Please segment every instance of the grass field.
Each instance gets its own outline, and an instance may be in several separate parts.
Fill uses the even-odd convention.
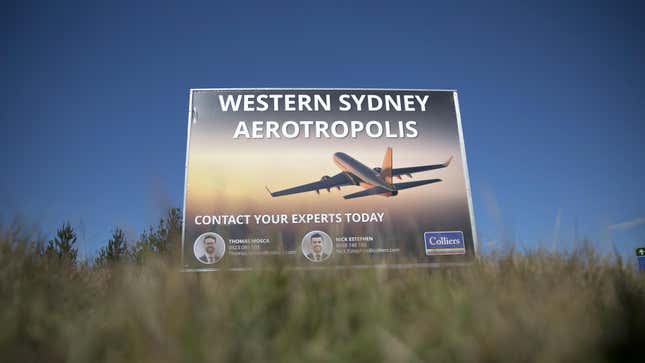
[[[311,271],[290,271],[281,266],[259,272],[213,273],[180,273],[177,265],[160,258],[150,258],[140,265],[132,263],[99,267],[84,264],[76,265],[40,257],[28,243],[4,236],[0,244],[0,361],[4,362],[217,362],[221,361],[278,362],[379,362],[435,362],[458,361],[491,362],[616,362],[639,361],[637,354],[645,349],[645,276],[614,257],[600,257],[585,247],[567,255],[540,252],[484,257],[470,267],[439,270],[421,269],[392,270],[378,269]]]

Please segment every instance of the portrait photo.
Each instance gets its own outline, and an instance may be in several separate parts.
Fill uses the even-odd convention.
[[[219,234],[212,232],[208,232],[199,236],[194,243],[193,250],[195,258],[204,264],[212,264],[216,263],[224,256],[226,248],[224,240]]]
[[[333,243],[331,237],[324,232],[316,230],[306,233],[302,240],[301,245],[302,254],[309,260],[313,262],[319,262],[324,261],[330,257],[333,251]]]

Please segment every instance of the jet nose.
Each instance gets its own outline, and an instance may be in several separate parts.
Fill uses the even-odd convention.
[[[342,160],[342,156],[345,154],[341,152],[337,152],[333,154],[332,160],[336,161],[341,160]]]

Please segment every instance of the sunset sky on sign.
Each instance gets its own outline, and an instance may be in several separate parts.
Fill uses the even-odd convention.
[[[154,2],[17,2],[6,5],[2,13],[2,128],[0,143],[0,201],[2,224],[17,218],[36,225],[48,237],[67,219],[80,231],[81,257],[91,256],[109,237],[115,225],[123,226],[132,240],[148,225],[156,223],[165,208],[182,205],[189,88],[236,87],[432,88],[458,90],[481,251],[509,248],[571,248],[574,237],[591,239],[602,252],[615,248],[629,256],[645,239],[645,217],[642,96],[644,48],[643,6],[636,2],[440,2],[318,2],[311,6],[301,2],[182,2],[171,5]]]

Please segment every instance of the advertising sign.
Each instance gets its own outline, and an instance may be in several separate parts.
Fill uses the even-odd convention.
[[[371,266],[398,267],[431,266],[468,263],[477,255],[477,245],[470,189],[457,95],[451,90],[344,89],[192,89],[190,95],[184,205],[184,229],[182,239],[182,265],[184,270],[229,270],[261,268],[278,263],[299,269]]]

